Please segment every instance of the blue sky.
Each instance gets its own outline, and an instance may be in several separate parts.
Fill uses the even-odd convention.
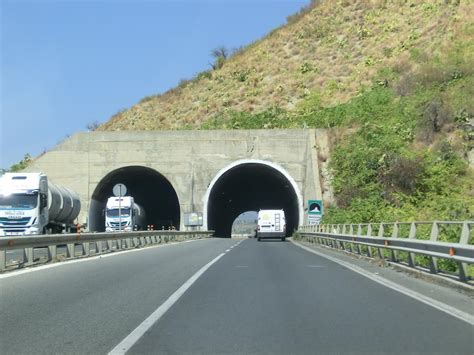
[[[1,82],[0,121],[0,168],[7,168],[22,159],[26,152],[34,156],[52,148],[66,137],[80,131],[87,131],[86,126],[95,121],[102,123],[119,111],[133,105],[146,96],[161,93],[177,85],[181,79],[191,78],[198,72],[208,69],[212,58],[209,51],[223,44],[230,49],[249,44],[286,22],[286,17],[297,11],[310,0],[167,0],[128,1],[114,0],[0,0],[1,26],[0,78]]]

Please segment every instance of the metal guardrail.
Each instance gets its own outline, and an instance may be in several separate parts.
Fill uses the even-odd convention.
[[[316,242],[331,247],[371,257],[375,255],[382,259],[388,259],[392,262],[400,262],[414,268],[427,268],[432,273],[445,272],[438,266],[438,259],[450,260],[455,263],[455,267],[451,266],[457,272],[459,280],[465,282],[470,279],[468,272],[468,264],[474,264],[474,246],[469,242],[474,243],[473,231],[474,221],[435,221],[433,222],[404,222],[357,224],[338,224],[308,225],[300,227],[298,231],[301,236],[311,242]],[[425,260],[428,265],[421,265],[420,260],[417,260],[417,255],[425,256]],[[405,252],[405,261],[400,257],[399,252]],[[448,240],[453,238],[457,241]],[[421,233],[420,229],[425,229]]]
[[[64,260],[98,255],[117,251],[130,249],[171,242],[212,237],[215,231],[183,231],[160,230],[156,231],[125,232],[111,233],[87,233],[65,234],[30,236],[6,237],[0,237],[0,272],[15,267],[23,267],[43,263],[58,261],[58,247],[64,246],[66,247]],[[7,250],[22,250],[22,262],[12,264],[7,262]],[[46,259],[40,260],[36,260],[34,253],[47,248]],[[78,245],[80,248],[79,254],[75,251]]]

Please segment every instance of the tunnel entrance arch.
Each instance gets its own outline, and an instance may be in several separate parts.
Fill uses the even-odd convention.
[[[204,219],[207,229],[214,230],[217,237],[230,237],[233,221],[243,212],[252,210],[257,211],[261,209],[281,209],[285,211],[287,226],[287,234],[290,235],[301,224],[303,213],[303,203],[301,194],[296,183],[286,170],[277,164],[262,160],[246,159],[237,161],[219,171],[210,184],[204,198]]]
[[[105,221],[104,210],[106,206],[107,199],[113,195],[112,189],[115,184],[122,183],[126,185],[127,189],[127,196],[133,196],[135,201],[145,210],[146,216],[146,225],[152,225],[157,229],[165,228],[166,229],[174,227],[179,230],[180,222],[180,207],[178,197],[175,190],[169,181],[161,174],[155,170],[147,167],[139,166],[127,166],[112,171],[102,178],[96,187],[92,195],[88,218],[89,230],[100,232],[105,230]]]

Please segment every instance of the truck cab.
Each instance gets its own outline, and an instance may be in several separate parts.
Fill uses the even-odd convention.
[[[133,197],[129,196],[122,197],[110,197],[107,201],[105,212],[105,228],[106,232],[125,231],[139,230],[144,227],[145,215],[143,209],[135,202]]]
[[[26,174],[16,173],[7,173],[0,178],[0,236],[34,235],[38,234],[42,234],[48,222],[49,213],[47,204],[48,188],[47,176],[39,173],[30,173]]]
[[[258,241],[269,238],[280,239],[285,242],[286,234],[286,223],[285,214],[283,210],[261,210],[258,212],[257,227],[257,237]]]

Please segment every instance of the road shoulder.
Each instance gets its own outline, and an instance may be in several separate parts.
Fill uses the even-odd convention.
[[[426,279],[421,275],[405,272],[399,268],[395,268],[389,265],[382,260],[365,258],[355,255],[310,243],[295,241],[291,238],[290,240],[294,245],[305,249],[346,267],[388,287],[424,302],[464,320],[474,325],[474,292],[467,289],[462,289],[448,286],[432,282]]]

